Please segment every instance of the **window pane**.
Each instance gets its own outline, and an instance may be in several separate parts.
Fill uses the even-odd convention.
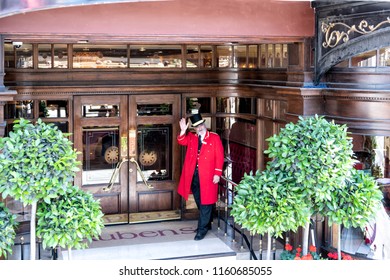
[[[67,118],[68,116],[68,101],[64,100],[41,100],[39,104],[39,117],[46,118]]]
[[[285,68],[288,66],[288,46],[287,44],[283,44],[283,54],[282,63],[282,67]]]
[[[8,102],[5,106],[4,111],[5,109],[5,119],[12,119],[23,118],[30,119],[34,118],[34,101],[30,100],[25,100],[27,101],[18,101]]]
[[[83,128],[83,170],[82,181],[83,185],[109,183],[119,158],[119,138],[118,127],[101,127],[97,128],[91,127]],[[119,178],[116,178],[115,182],[119,182]]]
[[[275,47],[275,53],[274,66],[275,68],[279,68],[283,65],[281,65],[282,61],[282,45],[280,44],[276,44]]]
[[[247,51],[246,46],[234,46],[234,67],[237,68],[245,68],[247,67],[246,62]]]
[[[227,159],[224,172],[226,177],[237,183],[240,182],[245,173],[249,173],[251,171],[255,172],[256,168],[256,120],[245,120],[240,118],[230,117],[225,117],[223,118],[217,118],[217,131],[221,138],[224,147],[225,155]]]
[[[39,44],[38,47],[38,68],[52,68],[51,62],[52,64],[51,48],[51,44]]]
[[[376,67],[376,50],[368,52],[356,56],[351,59],[351,66],[354,67]]]
[[[271,68],[274,67],[274,45],[270,44],[268,44],[267,47],[267,68]]]
[[[138,126],[138,161],[143,174],[146,180],[172,180],[171,168],[172,164],[171,159],[171,125],[160,125],[146,126]],[[141,174],[137,174],[137,181],[142,181]]]
[[[101,45],[79,44],[74,44],[73,47],[73,68],[127,68],[127,45]]]
[[[390,48],[383,48],[379,50],[379,66],[382,67],[390,66]]]
[[[187,98],[186,103],[186,110],[188,114],[195,114],[199,112],[202,113],[211,113],[211,99],[207,97],[205,98],[206,97],[201,98],[191,97],[192,98]]]
[[[228,97],[218,97],[217,100],[217,112],[228,113],[239,113],[256,114],[256,99],[254,98],[250,98]]]
[[[217,46],[217,67],[222,68],[228,68],[232,67],[232,47],[230,46]]]
[[[212,64],[213,50],[212,46],[201,46],[200,50],[201,60],[201,67],[206,68],[210,68],[213,66]]]
[[[199,65],[199,46],[195,45],[189,45],[187,46],[186,63],[186,67],[189,68],[197,68]]]
[[[163,115],[172,115],[172,104],[138,104],[137,107],[137,112],[138,116],[144,116]]]
[[[267,51],[266,46],[267,45],[264,44],[260,45],[260,58],[261,56],[260,63],[260,67],[265,68],[266,66],[267,58],[266,60],[267,56]]]
[[[99,104],[101,105],[92,104],[90,105],[83,105],[82,109],[82,113],[83,117],[87,118],[106,117],[118,117],[120,112],[120,108],[118,104]]]
[[[33,68],[33,51],[32,44],[23,44],[20,48],[16,48],[16,57],[17,61],[16,68]]]
[[[248,67],[251,68],[257,68],[258,60],[258,49],[257,45],[251,45],[249,46],[248,63]]]
[[[137,45],[139,46],[132,45],[130,48],[130,67],[153,68],[182,68],[182,50],[180,45]]]
[[[7,68],[15,68],[15,56],[14,48],[12,44],[13,43],[5,43],[4,46],[4,67]]]
[[[68,52],[67,45],[65,44],[54,44],[54,68],[68,68]]]

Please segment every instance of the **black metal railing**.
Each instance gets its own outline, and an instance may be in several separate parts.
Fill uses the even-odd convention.
[[[254,235],[249,232],[246,234],[246,230],[238,226],[234,221],[234,218],[230,214],[231,207],[234,200],[236,183],[226,177],[222,176],[219,185],[218,193],[217,212],[217,223],[219,230],[221,227],[221,219],[224,223],[224,233],[227,237],[229,226],[232,230],[231,231],[232,242],[236,242],[236,233],[238,233],[240,237],[239,245],[244,249],[244,243],[249,251],[250,255],[250,259],[258,260],[262,260],[264,251],[263,244],[263,235]],[[273,259],[276,260],[276,238],[272,238],[271,254]],[[256,240],[258,243],[258,255],[255,254],[255,245]]]

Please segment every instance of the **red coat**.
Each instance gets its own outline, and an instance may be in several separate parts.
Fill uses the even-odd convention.
[[[224,152],[221,140],[218,134],[207,131],[203,141],[199,157],[198,169],[200,184],[200,195],[202,204],[213,204],[217,201],[218,195],[218,184],[213,184],[213,179],[214,175],[222,176],[222,169],[224,161]],[[187,149],[178,188],[178,192],[186,201],[191,191],[191,184],[197,161],[198,137],[193,133],[191,132],[177,137],[177,140],[180,145],[187,146]]]

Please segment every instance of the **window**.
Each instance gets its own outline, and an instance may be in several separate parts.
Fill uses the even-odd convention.
[[[195,68],[199,67],[199,46],[197,45],[189,45],[187,46],[186,61],[186,67],[189,68]]]
[[[234,46],[234,68],[247,68],[247,48],[244,44],[244,46]]]
[[[256,45],[249,45],[248,48],[248,68],[257,68],[258,62],[258,46]]]
[[[73,47],[73,68],[127,68],[127,45],[102,45],[80,44],[74,44]]]
[[[351,59],[351,66],[354,67],[376,67],[376,62],[377,54],[376,50],[373,50],[356,56]]]
[[[33,48],[32,44],[24,44],[19,48],[17,48],[15,49],[16,53],[16,68],[33,68]]]
[[[237,113],[256,114],[256,99],[254,98],[232,97],[218,97],[217,100],[217,112],[226,113]]]
[[[131,45],[130,48],[130,67],[133,68],[182,68],[182,49],[180,45]]]
[[[222,68],[231,68],[232,66],[232,46],[217,46],[217,67]]]

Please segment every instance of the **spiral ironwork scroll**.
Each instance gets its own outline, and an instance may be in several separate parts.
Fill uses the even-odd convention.
[[[342,22],[336,22],[330,23],[322,22],[321,30],[324,35],[325,33],[325,39],[322,45],[325,48],[333,48],[342,42],[343,43],[347,43],[350,39],[350,34],[355,33],[353,32],[363,35],[371,33],[375,31],[383,25],[390,24],[390,17],[387,17],[387,19],[381,22],[376,25],[369,24],[367,20],[362,20],[357,26],[353,25],[351,26]],[[346,31],[341,30],[339,29],[346,28]],[[339,30],[334,30],[337,28]]]

